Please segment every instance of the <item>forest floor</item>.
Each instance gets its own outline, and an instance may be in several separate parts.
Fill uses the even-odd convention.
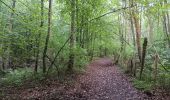
[[[88,66],[85,73],[81,74],[77,74],[69,75],[70,76],[66,78],[64,82],[60,82],[56,80],[52,80],[50,79],[45,81],[40,84],[34,85],[36,84],[27,84],[27,88],[26,86],[22,86],[17,88],[11,88],[4,90],[5,96],[2,98],[5,100],[12,100],[10,99],[19,100],[152,100],[161,100],[161,99],[154,99],[150,98],[145,94],[142,92],[135,89],[130,81],[130,80],[118,67],[112,64],[112,60],[108,58],[101,58],[95,60],[90,64]],[[166,100],[166,98],[162,99],[163,100]]]

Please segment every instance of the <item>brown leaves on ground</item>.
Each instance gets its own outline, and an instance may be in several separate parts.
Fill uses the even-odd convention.
[[[41,84],[36,85],[31,88],[27,88],[23,87],[19,88],[10,88],[14,90],[7,90],[3,93],[6,93],[4,98],[2,99],[7,100],[12,100],[10,99],[19,100],[146,100],[150,99],[154,100],[156,98],[150,98],[146,96],[147,95],[143,93],[134,88],[125,74],[122,73],[116,66],[112,65],[112,60],[108,58],[101,58],[103,59],[98,59],[92,62],[87,68],[86,72],[82,75],[73,75],[67,76],[67,78],[64,82],[60,82],[56,80],[47,80]]]

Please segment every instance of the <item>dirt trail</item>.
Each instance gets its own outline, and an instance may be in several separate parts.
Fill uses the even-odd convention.
[[[67,84],[61,84],[56,81],[48,81],[44,83],[47,85],[41,85],[30,88],[25,89],[25,88],[11,92],[12,96],[11,95],[7,96],[14,99],[3,99],[6,100],[147,100],[146,96],[142,93],[135,89],[129,81],[127,77],[120,71],[118,67],[112,65],[112,60],[108,58],[102,58],[100,59],[94,60],[87,68],[86,72],[84,74],[76,76],[76,78],[73,77],[72,80],[74,80],[74,82],[71,86]],[[15,99],[18,98],[20,99]]]
[[[146,96],[135,89],[124,74],[119,70],[117,66],[112,65],[112,63],[111,59],[107,58],[104,58],[96,60],[90,64],[86,72],[86,74],[80,77],[80,85],[76,92],[80,94],[82,98],[77,98],[77,100],[83,99],[84,100],[145,100],[146,98]]]

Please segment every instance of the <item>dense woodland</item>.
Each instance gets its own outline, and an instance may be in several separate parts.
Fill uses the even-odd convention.
[[[112,57],[113,61],[112,63],[119,66],[127,74],[134,78],[133,83],[137,88],[149,90],[155,87],[160,87],[169,90],[170,88],[170,0],[0,0],[0,82],[0,86],[13,85],[21,85],[26,80],[41,80],[45,78],[49,75],[54,75],[57,77],[61,75],[74,73],[76,71],[83,71],[86,69],[86,65],[95,58],[100,57]]]

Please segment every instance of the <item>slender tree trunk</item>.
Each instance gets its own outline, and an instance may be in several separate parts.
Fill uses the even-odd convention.
[[[167,19],[167,29],[170,36],[170,22],[169,15],[169,11],[166,11],[165,17],[166,15]],[[167,0],[164,0],[165,4],[168,5],[168,4]]]
[[[169,33],[170,28],[169,30],[170,27],[169,22],[170,24],[169,20],[169,16],[168,12],[163,12],[163,29],[165,33],[168,44],[169,49],[170,47],[170,31]],[[167,0],[163,0],[165,1],[160,3],[163,7],[166,3],[167,5]]]
[[[92,60],[94,56],[94,52],[95,46],[94,48],[95,42],[96,33],[91,33],[91,47],[92,45],[91,49],[92,48],[91,52],[91,56],[90,60]]]
[[[168,10],[165,14],[166,20],[165,24],[166,24],[167,31],[167,35],[169,47],[170,49],[170,22],[169,18],[169,14]],[[167,0],[164,0],[165,4],[168,4]]]
[[[10,43],[11,41],[10,46],[10,48],[11,52],[10,50],[8,62],[10,68],[11,66],[14,70],[13,59],[12,54],[12,50],[11,49],[13,48],[12,44],[13,45],[12,39],[11,38],[13,37],[10,37]],[[13,23],[14,19],[13,21],[14,17],[14,13],[12,10],[9,22],[9,33],[11,34],[13,30]],[[16,0],[12,0],[12,8],[14,11],[16,4]]]
[[[154,62],[153,66],[154,64],[153,68],[154,66],[153,78],[155,82],[157,81],[157,77],[158,69],[158,64],[159,60],[158,62],[159,58],[158,54],[155,54],[154,58]]]
[[[122,29],[123,26],[121,22],[122,20],[121,15],[119,15],[118,19],[120,23],[119,24],[119,28],[120,40],[121,44],[120,53],[122,53],[124,44],[123,38],[124,40],[123,28]]]
[[[75,41],[75,16],[76,18],[75,13],[76,15],[75,10],[75,0],[71,0],[71,28],[70,37],[71,35],[70,40],[70,52],[69,57],[68,70],[71,71],[72,71],[74,64],[74,55]]]
[[[79,28],[80,30],[79,26],[80,28],[79,23],[79,2],[80,1],[76,0],[76,35],[77,33],[76,38],[76,42],[79,43],[79,37],[80,33]]]
[[[163,15],[163,28],[166,35],[166,36],[168,43],[169,48],[170,46],[170,37],[168,36],[170,36],[168,32],[168,27],[166,17],[167,16]]]
[[[85,35],[84,37],[85,33],[85,25],[86,21],[85,23],[86,19],[85,20],[86,17],[85,12],[85,8],[83,8],[81,14],[82,14],[81,17],[81,31],[80,29],[81,33],[80,32],[81,36],[80,34],[81,41],[80,45],[83,49],[84,47],[84,39]],[[82,5],[85,5],[85,1],[82,1]]]
[[[9,23],[9,32],[12,32],[13,28],[13,22],[14,12],[12,10]],[[12,9],[15,9],[16,4],[16,0],[12,0]]]
[[[144,38],[143,48],[142,52],[143,50],[142,54],[141,65],[140,76],[140,80],[142,78],[142,74],[144,69],[145,59],[147,46],[148,41],[147,38]]]
[[[123,31],[124,37],[121,39],[126,40],[122,42],[128,41],[127,40],[127,22],[126,18],[127,16],[125,12],[123,12],[123,15],[124,19],[123,17],[124,29],[124,33]],[[127,0],[124,0],[124,6],[126,9],[127,5]],[[125,53],[126,47],[126,43],[124,43],[124,49],[123,47],[124,51]]]
[[[148,20],[149,28],[148,26],[149,30],[149,38],[151,44],[153,41],[153,23],[151,19],[152,19],[152,18],[148,16]]]
[[[85,38],[86,44],[86,48],[88,52],[89,50],[89,44],[90,46],[89,41],[90,37],[89,30],[89,23],[87,23],[86,26],[86,36],[85,34],[86,40]],[[88,17],[87,16],[86,21],[88,21]]]
[[[133,17],[135,25],[136,31],[136,41],[138,53],[139,59],[141,63],[142,56],[141,55],[142,50],[141,52],[141,41],[140,43],[141,39],[141,32],[139,20],[135,14],[134,13]]]
[[[2,59],[2,65],[1,63],[2,67],[0,70],[4,70],[5,66],[5,60],[3,55],[3,53],[1,57]],[[2,40],[2,45],[0,46],[2,49],[3,52],[3,47],[4,43],[3,42],[3,38]],[[2,9],[2,3],[0,3],[0,13]],[[1,42],[1,41],[0,40],[0,42]]]
[[[139,17],[138,19],[139,14],[135,12],[138,12],[137,9],[136,7],[136,9],[132,9],[132,15],[131,13],[132,19],[132,20],[134,23],[135,28],[136,32],[136,44],[138,52],[138,56],[141,63],[142,56],[141,53],[142,53],[141,48],[141,41],[140,43],[141,39],[141,29],[140,22]],[[134,5],[134,1],[132,0],[129,1],[131,5],[132,7]],[[137,11],[135,11],[135,10],[136,10]]]
[[[83,47],[83,28],[84,24],[83,26],[84,22],[84,15],[81,15],[81,20],[80,33],[79,38],[80,42],[79,40],[80,47],[84,48]]]
[[[36,73],[38,69],[38,67],[39,63],[38,65],[39,60],[39,56],[40,48],[39,49],[41,40],[41,35],[42,31],[40,29],[40,33],[38,34],[37,41],[38,42],[37,45],[37,51],[36,56],[35,69],[34,69]],[[41,19],[40,28],[42,29],[44,23],[43,18],[44,20],[43,16],[44,18],[44,0],[41,0]]]
[[[134,26],[133,17],[132,13],[133,14],[131,9],[133,8],[129,8],[130,14],[130,20],[131,28],[133,39],[134,48],[136,46],[135,37],[135,33]],[[129,6],[133,6],[133,0],[129,0]]]
[[[51,26],[52,12],[52,0],[49,0],[49,5],[48,18],[48,32],[46,38],[44,50],[43,55],[43,73],[47,72],[46,71],[46,58],[48,47],[49,40],[51,32]]]
[[[133,19],[132,17],[130,18],[131,28],[133,39],[133,44],[135,48],[136,44],[136,42],[135,39],[136,39],[135,36],[134,26],[133,22],[134,24]]]
[[[167,11],[167,21],[168,31],[170,35],[170,24],[169,13]]]

